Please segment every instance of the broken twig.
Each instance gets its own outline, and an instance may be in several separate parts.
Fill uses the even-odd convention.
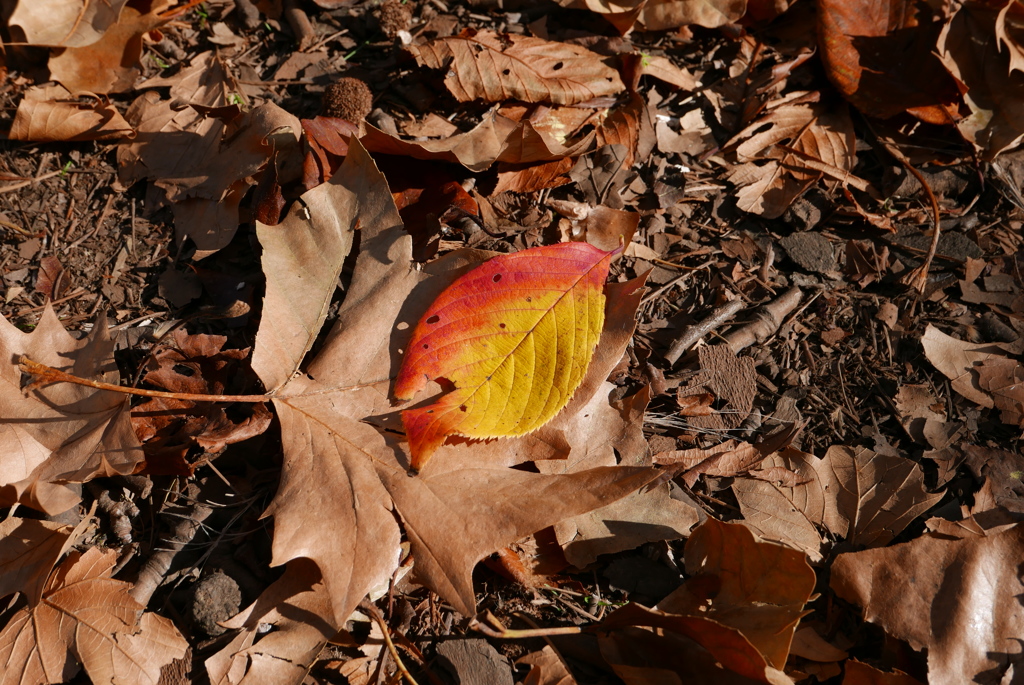
[[[682,336],[673,343],[665,356],[670,365],[675,365],[679,358],[703,337],[722,325],[744,307],[744,302],[738,299],[730,302],[712,311],[710,315],[699,323],[689,327]]]

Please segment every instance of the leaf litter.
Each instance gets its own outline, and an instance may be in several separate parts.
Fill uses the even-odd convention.
[[[3,93],[12,116],[0,183],[4,369],[0,552],[5,595],[17,594],[4,617],[5,678],[59,683],[81,666],[94,682],[154,682],[174,671],[216,683],[433,681],[441,674],[487,682],[962,682],[1011,682],[1018,657],[1014,534],[1020,517],[1021,333],[1019,102],[1021,14],[1017,3],[966,2],[949,9],[905,3],[561,2],[573,9],[463,6],[459,3],[262,3],[32,3],[12,2]],[[417,458],[401,416],[449,393],[450,371],[427,374],[422,393],[401,403],[395,385],[418,325],[440,293],[476,267],[556,248],[613,252],[596,345],[552,419],[522,435],[478,441],[445,429],[429,459]],[[210,577],[238,586],[233,602],[199,593]],[[200,612],[232,632],[204,643],[204,629]],[[16,364],[24,356],[55,369],[26,378]],[[32,620],[55,637],[34,643],[24,628]],[[968,631],[976,611],[994,616],[987,631]],[[57,383],[65,372],[93,385]]]

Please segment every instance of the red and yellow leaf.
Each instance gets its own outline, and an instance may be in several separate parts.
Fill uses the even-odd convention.
[[[603,326],[605,302],[604,287],[612,254],[585,243],[562,243],[496,257],[456,280],[437,298],[416,326],[395,385],[395,396],[408,401],[432,379],[446,379],[455,388],[431,405],[404,411],[402,417],[411,448],[413,470],[419,470],[450,434],[479,439],[524,435],[546,424],[568,403],[584,377]]]

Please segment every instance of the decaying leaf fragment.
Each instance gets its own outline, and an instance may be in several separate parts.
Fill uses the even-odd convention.
[[[58,85],[28,88],[19,104],[8,137],[12,140],[43,142],[105,140],[134,137],[135,131],[111,103],[102,101],[87,103],[79,102],[64,88]]]
[[[603,290],[612,254],[585,243],[563,243],[496,257],[458,279],[433,302],[415,329],[395,384],[395,397],[408,401],[431,380],[445,378],[455,389],[429,405],[402,412],[412,454],[412,469],[419,470],[450,434],[478,439],[524,435],[544,425],[567,404],[584,378],[603,326],[605,301]]]
[[[439,39],[428,44],[409,48],[420,64],[428,67],[449,69],[444,82],[456,98],[463,102],[478,99],[493,102],[512,100],[570,105],[621,92],[624,86],[616,70],[604,64],[599,55],[579,46],[519,35],[467,29],[457,36]]]
[[[0,633],[0,685],[20,685],[26,682],[63,683],[78,670],[80,662],[94,683],[138,683],[156,685],[160,680],[161,668],[186,654],[187,643],[170,620],[149,612],[138,614],[143,608],[129,594],[130,584],[109,577],[118,556],[115,551],[92,548],[83,554],[74,550],[51,575],[40,601],[18,611]]]

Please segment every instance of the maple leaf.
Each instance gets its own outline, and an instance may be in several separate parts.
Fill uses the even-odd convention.
[[[119,393],[70,384],[56,384],[23,392],[21,387],[22,373],[16,365],[7,364],[0,371],[0,434],[0,506],[9,506],[16,502],[53,514],[67,510],[80,499],[59,483],[84,482],[96,477],[131,473],[143,456],[129,418],[127,397]],[[90,335],[82,340],[74,340],[61,324],[48,305],[32,333],[23,333],[5,319],[0,320],[0,357],[9,360],[23,356],[81,377],[116,383],[119,375],[112,359],[114,344],[108,337],[105,315],[97,320]]]
[[[419,470],[449,434],[481,439],[522,435],[542,426],[567,404],[585,374],[603,325],[605,302],[603,290],[612,254],[585,243],[567,243],[535,248],[495,258],[456,280],[435,300],[416,327],[395,383],[395,397],[408,401],[431,380],[444,378],[456,387],[433,404],[404,411],[401,416],[411,445],[413,470]]]
[[[73,658],[80,662],[94,683],[158,683],[162,667],[185,656],[187,644],[170,620],[149,612],[138,614],[144,608],[129,595],[130,584],[109,577],[117,558],[116,551],[91,548],[85,554],[73,550],[52,574],[39,601],[18,611],[0,633],[0,663],[4,664],[0,685],[19,685],[27,682],[64,683],[78,668]]]
[[[548,456],[563,456],[580,443],[582,417],[566,416],[531,435],[492,444],[442,446],[417,478],[409,475],[408,445],[395,430],[400,424],[399,411],[392,407],[388,391],[415,322],[439,292],[485,255],[477,251],[459,251],[417,270],[411,259],[412,239],[403,229],[388,187],[364,149],[354,141],[348,156],[336,175],[337,180],[363,178],[358,215],[346,215],[351,226],[361,225],[360,254],[335,326],[305,374],[292,375],[294,357],[281,358],[279,368],[269,362],[259,373],[273,379],[291,378],[272,394],[281,424],[285,456],[280,488],[266,515],[275,516],[274,566],[303,556],[318,563],[337,622],[344,621],[369,589],[387,581],[399,561],[399,517],[410,542],[416,579],[439,593],[464,615],[474,613],[472,569],[481,558],[515,540],[558,521],[609,504],[656,478],[657,472],[645,468],[603,467],[566,475],[548,475],[507,468],[512,465]],[[608,364],[592,365],[572,402],[589,402],[626,346],[623,341],[617,350],[608,350],[601,357],[616,360]],[[331,299],[337,282],[326,278],[308,283],[308,302],[315,312]],[[280,300],[271,308],[269,299],[255,347],[291,303]],[[605,330],[632,325],[634,311],[616,311],[615,318],[606,318]],[[322,205],[309,208],[311,214],[339,209]],[[310,512],[317,516],[316,526],[309,523]],[[602,431],[602,426],[589,426],[589,432]]]

